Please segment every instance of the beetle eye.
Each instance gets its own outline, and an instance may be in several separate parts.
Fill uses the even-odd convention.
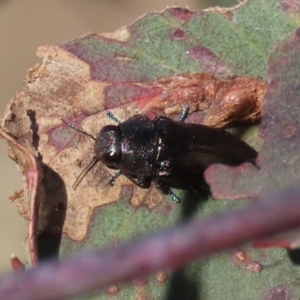
[[[108,167],[114,167],[118,161],[121,155],[121,136],[119,126],[109,125],[102,128],[98,136],[97,136],[94,148],[95,155]]]

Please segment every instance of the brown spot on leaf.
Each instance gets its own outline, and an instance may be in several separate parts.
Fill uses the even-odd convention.
[[[157,273],[156,276],[156,280],[161,283],[163,283],[168,279],[168,275],[167,272],[163,271],[161,271]]]
[[[260,273],[263,269],[263,266],[259,263],[253,260],[249,255],[250,254],[245,254],[247,253],[243,251],[239,251],[235,253],[233,257],[234,261],[240,265],[245,269],[252,272],[256,273]]]
[[[282,138],[284,139],[288,139],[293,138],[297,131],[297,127],[295,125],[291,124],[283,128],[282,134]]]
[[[288,300],[290,299],[289,294],[286,288],[285,288],[281,286],[276,286],[278,287],[274,287],[269,290],[268,295],[266,298],[266,299],[275,300]]]
[[[187,51],[186,54],[192,59],[198,61],[199,64],[202,70],[207,73],[210,73],[217,76],[218,75],[226,75],[230,74],[230,70],[226,64],[220,60],[220,58],[215,55],[212,51],[207,48],[203,46],[195,46]]]
[[[194,14],[193,12],[187,9],[182,8],[178,7],[174,7],[167,10],[166,13],[167,13],[179,20],[184,21],[188,21]]]
[[[171,30],[171,34],[170,35],[171,39],[180,40],[181,40],[185,37],[185,33],[182,29],[178,28],[175,28]]]
[[[175,207],[173,206],[178,204],[168,201],[170,202],[166,202],[166,201],[164,202],[157,208],[156,213],[160,214],[163,218],[164,217],[174,212]]]
[[[292,12],[294,14],[299,12],[300,10],[300,4],[298,0],[281,0],[280,2],[282,10],[285,12],[289,13]]]
[[[110,297],[111,296],[116,295],[119,291],[120,289],[118,285],[113,285],[111,286],[107,289],[107,292]]]

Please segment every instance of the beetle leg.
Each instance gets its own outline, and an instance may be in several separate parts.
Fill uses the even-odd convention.
[[[113,175],[111,177],[108,183],[110,186],[113,186],[115,182],[116,179],[121,175],[122,175],[122,171],[118,170],[120,171],[118,171]]]
[[[119,124],[121,123],[110,111],[106,111],[106,116],[110,119]]]
[[[162,180],[155,180],[155,182],[157,189],[161,190],[164,194],[166,194],[171,197],[172,200],[177,203],[180,203],[180,199],[174,194],[170,188],[170,187],[165,184],[160,181]]]
[[[170,188],[168,194],[175,203],[180,203],[180,199],[173,193],[171,189]]]
[[[186,105],[184,105],[179,119],[179,122],[184,122],[184,121],[187,117],[188,115],[189,107],[186,103]]]

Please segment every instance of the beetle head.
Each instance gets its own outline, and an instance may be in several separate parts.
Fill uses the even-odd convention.
[[[120,126],[108,125],[102,128],[96,139],[94,146],[94,152],[96,157],[108,167],[112,168],[116,168],[120,158],[121,158],[121,133],[119,127]]]

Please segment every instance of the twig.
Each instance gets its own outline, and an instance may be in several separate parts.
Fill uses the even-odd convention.
[[[86,252],[64,261],[55,261],[42,264],[31,270],[19,274],[3,276],[0,279],[0,299],[23,300],[61,299],[91,291],[134,278],[147,275],[162,269],[179,267],[190,261],[221,250],[252,240],[265,237],[278,232],[300,226],[300,189],[293,189],[261,198],[244,209],[239,211],[216,215],[209,219],[202,221],[195,220],[156,234],[124,244],[117,248],[108,248],[103,250]]]

